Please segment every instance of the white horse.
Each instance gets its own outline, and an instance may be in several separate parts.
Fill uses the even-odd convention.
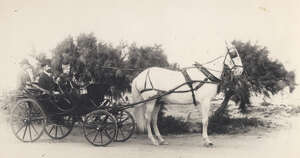
[[[195,107],[202,111],[202,120],[203,128],[202,135],[206,146],[211,146],[214,144],[209,140],[207,132],[209,110],[211,101],[215,96],[217,92],[217,89],[224,66],[227,65],[235,76],[241,75],[243,71],[242,63],[238,52],[234,46],[226,43],[227,51],[225,55],[217,58],[212,62],[204,66],[199,64],[196,64],[192,67],[187,68],[185,75],[179,71],[174,71],[162,68],[154,67],[149,68],[140,73],[132,82],[132,102],[146,102],[135,106],[134,113],[138,130],[143,131],[146,129],[148,133],[148,137],[154,145],[167,144],[167,142],[161,136],[157,126],[157,118],[160,107],[160,104],[157,104],[157,101],[162,102],[165,104],[195,104]],[[154,132],[157,138],[157,139],[154,138],[151,130],[151,121],[152,123]],[[214,70],[208,68],[214,65]],[[187,82],[192,84],[183,84]]]

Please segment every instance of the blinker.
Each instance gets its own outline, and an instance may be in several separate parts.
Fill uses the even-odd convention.
[[[228,52],[231,58],[235,58],[239,56],[238,55],[235,49],[229,49],[229,51]]]

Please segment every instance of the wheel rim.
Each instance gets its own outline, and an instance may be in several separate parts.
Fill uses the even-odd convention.
[[[118,111],[116,116],[115,117],[117,121],[118,128],[115,141],[122,142],[126,141],[127,140],[131,137],[134,132],[135,128],[135,122],[132,115],[126,110],[122,110],[124,111]]]
[[[65,115],[63,116],[55,116],[48,118],[46,125],[44,130],[49,137],[53,139],[61,139],[69,135],[73,128],[75,122],[73,117],[69,115]]]
[[[46,116],[44,112],[40,106],[34,101],[30,99],[25,99],[23,100],[18,102],[16,106],[14,108],[11,113],[11,127],[14,134],[18,139],[24,142],[31,142],[35,141],[40,138],[41,134],[42,135],[46,120]]]
[[[83,127],[84,131],[84,135],[88,141],[92,144],[96,146],[105,146],[111,143],[115,138],[117,130],[117,124],[115,119],[114,116],[105,111],[99,110],[100,111],[93,112],[87,116],[84,122]]]

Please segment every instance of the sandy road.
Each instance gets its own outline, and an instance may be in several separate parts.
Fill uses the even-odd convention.
[[[37,142],[31,143],[23,143],[18,141],[11,132],[6,123],[0,123],[0,158],[78,158],[90,158],[94,157],[111,158],[161,158],[171,157],[174,158],[212,157],[219,158],[241,158],[239,157],[248,158],[256,157],[271,158],[278,157],[294,158],[298,158],[300,154],[300,116],[289,118],[290,126],[282,129],[270,132],[265,130],[258,129],[254,129],[248,133],[232,135],[212,135],[211,138],[215,143],[215,147],[211,148],[207,148],[203,146],[201,137],[197,134],[181,135],[171,135],[165,137],[169,144],[167,145],[156,147],[151,145],[147,138],[143,135],[135,136],[126,142],[122,143],[115,142],[106,147],[94,147],[89,144],[82,135],[81,131],[78,129],[71,133],[71,135],[62,140],[55,141],[48,138],[45,134]]]

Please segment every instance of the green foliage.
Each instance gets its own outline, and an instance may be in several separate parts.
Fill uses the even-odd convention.
[[[254,92],[256,94],[261,94],[267,97],[276,94],[280,91],[284,89],[285,87],[289,87],[291,93],[294,90],[296,85],[295,80],[295,74],[292,70],[290,72],[285,69],[284,65],[277,60],[272,60],[269,56],[269,50],[265,47],[260,46],[256,44],[251,44],[250,42],[244,43],[240,41],[233,41],[233,43],[237,49],[242,60],[244,68],[244,74],[240,77],[235,78],[228,70],[226,67],[222,76],[222,82],[220,85],[219,89],[224,92],[226,97],[231,98],[238,103],[240,100],[240,108],[242,112],[246,112],[247,106],[250,105],[250,92]]]
[[[172,116],[165,116],[165,111],[166,109],[163,103],[159,103],[158,101],[158,104],[161,104],[161,108],[158,114],[158,120],[157,124],[159,129],[162,135],[163,134],[180,134],[187,133],[189,130],[189,128],[187,123],[181,120],[179,120]]]
[[[165,67],[167,67],[169,64],[167,60],[167,58],[165,54],[163,54],[163,50],[160,45],[156,45],[153,47],[148,47],[150,46],[144,47],[139,47],[134,44],[132,44],[129,48],[128,65],[132,67],[130,68],[134,68],[139,69],[144,68],[144,69],[152,66]]]
[[[245,117],[241,118],[233,118],[228,115],[227,111],[223,113],[222,114],[222,115],[215,116],[211,118],[210,119],[208,126],[208,133],[211,134],[231,134],[245,132],[249,131],[251,127],[266,127],[268,126],[268,122],[266,122],[258,118],[249,118]],[[158,129],[159,127],[161,133],[165,135],[168,134],[176,134],[193,133],[197,133],[202,132],[202,123],[198,122],[185,122],[176,118],[172,116],[165,116],[165,108],[163,107],[158,116]]]
[[[69,74],[71,78],[75,78],[80,84],[86,85],[91,82],[101,83],[113,87],[115,96],[119,96],[123,92],[129,90],[131,81],[135,76],[137,74],[146,68],[153,66],[168,67],[169,65],[167,58],[160,45],[150,46],[146,46],[138,47],[135,43],[129,46],[122,44],[115,47],[111,44],[101,41],[99,42],[92,33],[89,34],[81,34],[75,39],[70,36],[65,39],[61,42],[52,50],[52,59],[47,59],[45,54],[40,54],[35,57],[40,63],[42,65],[50,61],[54,77],[60,76],[63,72],[62,65],[70,65],[70,70]],[[122,52],[125,47],[129,50],[126,53]]]
[[[135,71],[127,71],[127,77],[131,80],[139,73],[145,69],[151,67],[155,66],[158,67],[165,67],[165,68],[169,66],[169,64],[167,60],[167,56],[163,53],[163,50],[160,45],[156,45],[152,47],[148,46],[144,47],[143,46],[139,47],[135,44],[131,44],[133,45],[129,46],[128,57],[126,64],[128,69],[132,69]]]
[[[284,89],[285,87],[289,87],[291,92],[292,92],[296,85],[295,80],[295,73],[292,71],[288,72],[285,68],[284,65],[277,60],[273,60],[269,58],[269,50],[265,47],[260,46],[256,44],[252,44],[249,42],[245,43],[238,41],[233,41],[233,45],[235,45],[239,53],[243,63],[245,72],[246,72],[247,78],[242,78],[247,80],[250,86],[251,90],[256,93],[262,94],[268,97],[272,94],[273,95]]]
[[[181,70],[180,65],[177,63],[173,63],[169,64],[169,67],[168,68],[172,70],[176,70],[179,71]]]
[[[226,117],[219,117],[212,120],[210,120],[208,127],[208,133],[210,134],[214,133],[219,134],[233,134],[238,133],[245,132],[249,131],[249,128],[252,127],[263,127],[267,126],[267,123],[257,118],[232,118],[228,117],[224,116]]]
[[[53,68],[54,73],[57,75],[58,75],[62,72],[62,68],[61,65],[64,64],[71,64],[71,68],[76,70],[78,62],[77,64],[76,59],[77,58],[79,57],[76,46],[72,37],[70,36],[68,37],[56,46],[56,47],[52,52],[52,57],[51,64]]]

